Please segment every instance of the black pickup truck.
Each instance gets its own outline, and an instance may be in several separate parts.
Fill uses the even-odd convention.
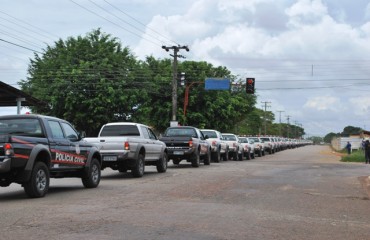
[[[0,117],[0,186],[6,187],[13,183],[21,184],[29,197],[43,197],[49,189],[50,177],[54,178],[75,177],[81,178],[83,185],[87,188],[94,188],[99,185],[101,174],[101,157],[99,151],[95,146],[84,141],[78,132],[73,128],[71,124],[64,120],[47,116],[29,114],[31,115],[12,115]]]
[[[191,163],[193,167],[199,167],[201,158],[205,165],[210,165],[211,157],[211,150],[210,146],[202,132],[197,128],[189,126],[181,126],[179,127],[171,127],[167,128],[163,136],[159,140],[164,142],[166,144],[167,148],[168,159],[172,159],[174,164],[179,164],[183,159]]]

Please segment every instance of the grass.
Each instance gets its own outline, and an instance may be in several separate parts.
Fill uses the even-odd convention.
[[[342,156],[341,161],[344,162],[360,162],[364,163],[365,161],[365,156],[363,151],[359,150],[355,151],[348,155],[347,153],[345,156]],[[346,153],[346,151],[343,152]]]

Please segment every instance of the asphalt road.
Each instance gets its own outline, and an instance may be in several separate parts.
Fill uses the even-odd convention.
[[[109,170],[104,170],[102,180],[97,189],[85,189],[79,179],[52,179],[50,189],[45,198],[37,199],[28,199],[19,185],[13,184],[9,187],[0,189],[0,239],[36,239],[41,240],[66,239],[70,240],[79,239],[166,239],[170,240],[209,239],[254,239],[269,240],[342,239],[351,240],[370,239],[370,205],[369,196],[366,190],[370,185],[370,165],[355,163],[340,163],[338,157],[332,154],[329,148],[324,146],[307,146],[301,148],[289,150],[248,161],[228,161],[195,168],[184,162],[177,166],[170,165],[166,173],[158,174],[154,167],[147,167],[144,177],[139,179],[132,178],[129,173],[124,174]]]

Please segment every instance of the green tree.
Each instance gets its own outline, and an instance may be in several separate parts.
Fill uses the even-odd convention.
[[[178,105],[177,118],[180,124],[185,125],[192,125],[201,128],[213,128],[222,131],[236,131],[235,127],[254,109],[255,101],[255,96],[251,95],[247,96],[241,83],[237,81],[235,76],[231,75],[230,71],[224,67],[215,67],[211,64],[206,62],[185,61],[178,63],[178,72],[185,72],[189,92],[188,105],[184,113],[185,90],[185,86],[179,86],[178,91]],[[148,67],[150,80],[154,85],[149,92],[150,101],[144,105],[150,119],[151,125],[156,126],[159,131],[162,131],[168,127],[172,112],[172,64],[170,60],[157,60],[152,57],[148,57],[145,63]],[[206,91],[204,88],[204,80],[208,77],[231,78],[234,82],[233,87],[231,91]]]
[[[323,142],[323,138],[318,136],[314,136],[310,137],[307,139],[313,141],[313,144],[321,144],[319,143]]]
[[[335,137],[341,136],[339,134],[331,132],[332,133],[329,133],[326,135],[325,136],[323,139],[324,142],[327,143],[331,143],[331,140]]]
[[[35,59],[31,60],[28,72],[30,77],[26,80],[20,82],[22,90],[48,103],[48,107],[32,107],[32,112],[50,115],[70,120],[78,129],[84,129],[88,135],[95,135],[101,126],[107,122],[120,120],[125,121],[135,117],[140,111],[140,105],[147,101],[147,94],[139,88],[143,78],[139,78],[138,69],[140,70],[140,65],[127,47],[122,47],[120,42],[115,38],[103,33],[99,29],[88,33],[85,37],[69,38],[65,41],[61,40],[57,41],[54,46],[48,46],[42,55],[35,54]]]
[[[355,135],[359,134],[362,130],[360,127],[346,126],[343,130],[341,134],[343,136]]]

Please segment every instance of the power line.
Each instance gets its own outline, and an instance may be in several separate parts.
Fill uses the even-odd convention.
[[[120,17],[110,12],[96,3],[91,0],[87,0],[93,4],[97,7],[101,9],[111,15],[115,17],[121,21],[125,23],[135,29],[144,34],[146,34],[151,37],[159,41],[160,42],[162,41],[155,36],[151,35],[140,29],[134,25],[126,21]]]
[[[37,34],[46,38],[53,40],[53,39],[45,35],[30,29],[19,24],[13,21],[11,21],[8,19],[1,17],[0,18],[13,24],[24,29]],[[2,13],[22,23],[32,27],[50,35],[55,36],[58,38],[60,38],[59,37],[51,33],[47,32],[46,31],[41,29],[26,22],[12,16],[4,12],[0,11]]]
[[[32,49],[30,48],[25,47],[11,42],[7,41],[3,39],[0,39],[0,41],[2,41],[13,45],[29,50],[37,53],[44,54],[40,52]]]
[[[153,32],[166,39],[176,44],[176,45],[180,45],[180,44],[172,40],[158,32],[152,28],[151,28],[148,26],[144,24],[127,13],[118,8],[112,4],[105,0],[103,1],[105,2],[114,8],[130,18],[141,25],[145,27]]]
[[[149,42],[150,42],[155,45],[159,46],[161,45],[151,40],[141,36],[137,34],[136,33],[129,30],[114,22],[106,18],[91,10],[79,4],[72,0],[69,0],[73,3],[77,5],[87,11],[103,19],[120,28],[132,34]]]

